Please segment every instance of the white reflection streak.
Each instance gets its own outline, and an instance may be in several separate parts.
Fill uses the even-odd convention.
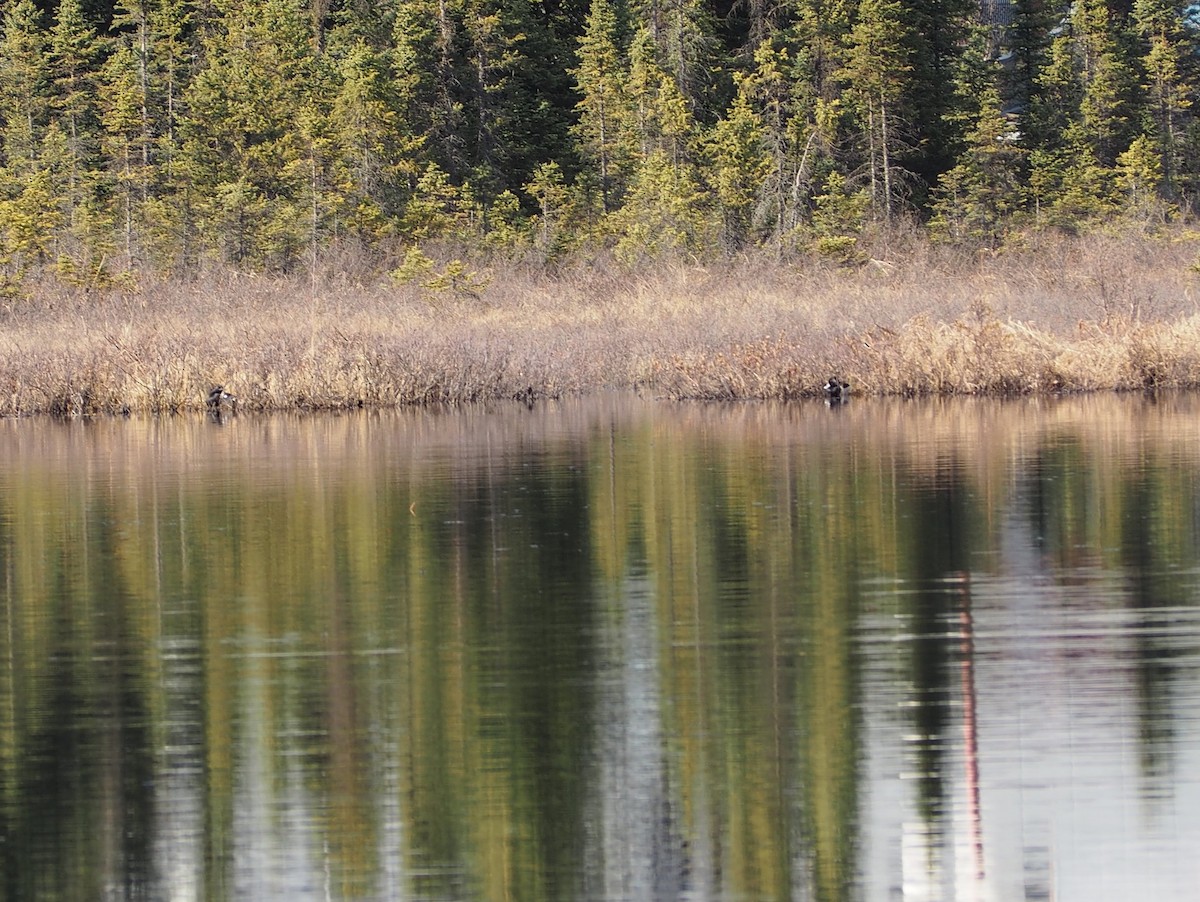
[[[601,679],[598,725],[598,789],[601,820],[599,848],[589,854],[602,885],[592,894],[606,899],[663,899],[678,892],[670,884],[670,868],[668,807],[665,792],[667,782],[662,759],[662,737],[657,630],[651,591],[644,581],[625,581],[620,601],[612,606],[603,633]]]
[[[381,770],[382,791],[379,815],[381,824],[379,832],[380,899],[399,900],[407,896],[404,862],[404,835],[400,801],[403,792],[400,777],[400,755],[397,742],[393,741],[385,744],[386,760]]]
[[[286,747],[288,735],[299,735],[297,730],[287,729],[283,735],[270,735],[264,712],[271,712],[266,675],[256,673],[244,682],[241,745],[234,753],[234,806],[231,844],[233,888],[237,899],[313,899],[323,897],[326,880],[323,861],[315,862],[310,847],[319,815],[303,785],[302,757]]]
[[[180,701],[192,697],[199,668],[199,647],[196,641],[167,642],[163,657],[163,688],[168,709],[164,746],[160,759],[160,771],[155,782],[156,835],[155,870],[156,892],[163,894],[161,898],[177,902],[202,898],[203,841],[204,823],[202,747],[193,737],[199,737],[201,729],[196,711],[178,711]]]

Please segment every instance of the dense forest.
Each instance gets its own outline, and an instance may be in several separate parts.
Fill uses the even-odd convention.
[[[436,248],[455,247],[455,255],[503,253],[546,262],[603,249],[628,264],[666,255],[712,257],[752,250],[853,260],[864,233],[918,222],[935,239],[995,246],[1029,227],[1077,228],[1123,216],[1140,225],[1188,214],[1200,193],[1200,125],[1193,105],[1200,83],[1197,29],[1188,10],[1163,0],[891,0],[117,0],[63,0],[57,5],[7,0],[0,37],[0,288],[10,292],[37,274],[88,285],[119,283],[142,271],[182,275],[213,263],[258,272],[328,267],[350,258],[405,278],[431,270]]]

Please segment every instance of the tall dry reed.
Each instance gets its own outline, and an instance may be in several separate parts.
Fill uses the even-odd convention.
[[[1195,242],[1182,235],[1168,239],[1052,238],[996,256],[970,257],[910,239],[854,270],[819,264],[803,267],[759,260],[712,264],[668,264],[631,274],[604,260],[564,268],[552,276],[534,268],[492,266],[485,283],[460,293],[389,284],[353,285],[331,273],[320,282],[216,273],[188,283],[149,282],[136,294],[78,295],[48,290],[0,307],[0,415],[48,412],[63,415],[201,410],[209,388],[222,383],[246,410],[383,406],[556,396],[612,388],[631,388],[668,398],[791,398],[816,394],[831,373],[850,379],[856,391],[869,394],[1010,393],[1199,385],[1200,321],[1196,307]]]

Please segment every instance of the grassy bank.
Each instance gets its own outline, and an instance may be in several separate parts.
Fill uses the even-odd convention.
[[[500,265],[479,273],[470,292],[392,284],[354,285],[333,275],[316,282],[221,274],[187,283],[149,283],[133,293],[74,295],[46,291],[0,308],[0,415],[202,411],[208,388],[223,383],[247,410],[470,402],[500,398],[538,398],[610,388],[634,388],[660,397],[717,399],[792,398],[817,395],[829,374],[843,374],[862,394],[1013,393],[1200,385],[1200,311],[1197,307],[1196,240],[1181,235],[1170,239],[1058,238],[996,256],[966,257],[924,243],[895,241],[860,268],[796,267],[761,261],[667,266],[634,274],[597,262],[553,274]]]

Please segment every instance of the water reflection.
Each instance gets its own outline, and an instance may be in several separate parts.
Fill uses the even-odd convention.
[[[1010,402],[685,406],[610,397],[534,408],[332,416],[0,424],[0,885],[5,898],[836,899],[1190,898],[1197,878],[1200,651],[1198,399],[1172,396]]]

